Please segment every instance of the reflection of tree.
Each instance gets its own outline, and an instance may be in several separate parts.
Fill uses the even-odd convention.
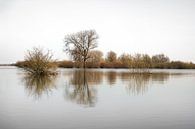
[[[25,85],[25,87],[27,90],[29,94],[30,95],[35,97],[36,98],[40,98],[43,94],[47,94],[48,96],[48,93],[52,91],[53,88],[55,88],[54,81],[56,78],[56,74],[55,76],[43,75],[29,74],[25,74],[24,78],[23,76],[23,81]]]
[[[87,69],[85,73],[86,75],[87,80],[86,78],[88,85],[92,86],[102,83],[103,76],[103,72],[97,71],[95,71],[91,70],[93,71],[88,70],[87,72]]]
[[[110,85],[114,84],[116,81],[116,79],[117,73],[113,71],[110,71],[106,73],[107,79]]]
[[[169,77],[173,74],[167,73],[159,73],[155,72],[151,73],[139,73],[125,72],[109,71],[107,72],[95,70],[75,70],[70,74],[64,76],[68,76],[72,75],[72,76],[69,81],[69,85],[66,86],[66,91],[65,95],[66,99],[68,99],[79,104],[81,104],[89,106],[93,106],[96,102],[96,89],[94,89],[94,85],[102,84],[103,82],[103,76],[107,81],[107,85],[118,84],[120,86],[124,85],[126,88],[127,92],[128,92],[135,95],[144,94],[153,83],[163,83],[169,79]]]
[[[121,78],[123,81],[127,81],[128,85],[127,84],[127,89],[130,93],[137,94],[142,94],[147,91],[147,90],[151,83],[155,81],[159,83],[163,83],[164,82],[168,79],[170,74],[168,73],[121,73]]]
[[[95,88],[91,85],[99,83],[102,81],[102,77],[100,72],[91,72],[85,70],[85,69],[83,70],[75,70],[71,79],[70,80],[70,85],[66,86],[65,95],[66,99],[68,99],[79,104],[82,104],[88,106],[94,106],[96,102],[97,98],[96,97],[97,92]],[[89,85],[90,83],[90,87]]]
[[[151,80],[154,82],[155,81],[156,82],[163,83],[169,79],[170,75],[174,75],[173,74],[167,73],[155,73],[151,76]]]

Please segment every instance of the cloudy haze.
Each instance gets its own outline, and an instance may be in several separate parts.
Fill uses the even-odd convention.
[[[151,54],[164,53],[174,60],[192,61],[195,62],[195,0],[0,0],[0,63],[10,63],[19,60],[23,60],[25,51],[35,46],[39,46],[53,51],[54,57],[60,60],[64,59],[68,59],[68,57],[63,51],[63,40],[65,35],[76,31],[91,29],[95,29],[99,35],[100,39],[98,40],[99,45],[98,49],[104,52],[104,54],[110,50],[112,50],[120,54],[124,52],[133,54],[136,53],[146,53]]]

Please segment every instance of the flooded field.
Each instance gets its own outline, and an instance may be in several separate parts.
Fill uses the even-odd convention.
[[[0,67],[0,129],[7,129],[74,129],[131,129],[195,129],[195,99],[195,70],[153,70],[149,73],[131,73],[126,69],[88,69],[85,71],[77,69],[58,69],[59,75],[51,77],[45,76],[34,76],[26,74],[23,70],[15,67]]]

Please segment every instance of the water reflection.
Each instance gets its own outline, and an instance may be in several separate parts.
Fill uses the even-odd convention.
[[[195,71],[169,70],[163,71],[165,70],[153,71],[157,73],[147,74],[133,74],[128,72],[128,70],[102,69],[91,69],[86,71],[85,78],[82,71],[83,70],[71,69],[59,69],[59,75],[55,77],[42,77],[27,75],[20,69],[9,69],[0,71],[1,75],[0,81],[1,83],[0,92],[0,129],[12,128],[17,129],[35,128],[38,129],[49,129],[78,128],[82,129],[92,128],[97,125],[100,128],[104,128],[109,127],[113,129],[124,128],[140,129],[144,128],[153,129],[157,128],[180,129],[190,128],[193,129],[195,126],[194,122],[195,118],[194,105],[195,89],[194,85],[195,81]],[[74,97],[70,101],[69,96],[74,90],[77,91],[75,96],[80,98],[78,99]],[[84,92],[86,93],[82,96],[87,96],[85,103],[81,102],[82,98],[80,92]],[[39,96],[39,102],[35,104],[33,97],[35,96]],[[96,106],[95,108],[83,109],[83,107],[89,106],[90,102],[92,106]],[[44,94],[51,93],[52,90],[52,95],[46,100]],[[69,84],[67,88],[69,94],[65,95],[65,84]],[[28,92],[32,96],[26,96]],[[114,76],[115,79],[109,79]],[[134,94],[136,96],[128,96]],[[110,72],[114,74],[107,74]]]
[[[65,98],[72,101],[82,105],[91,107],[94,106],[97,100],[97,91],[93,85],[101,82],[102,81],[101,74],[101,73],[94,72],[90,72],[83,69],[84,70],[77,70],[73,71],[72,77],[71,77],[68,85],[66,85],[65,94]]]
[[[149,86],[150,86],[154,83],[162,84],[168,80],[170,75],[169,73],[121,73],[121,80],[126,83],[126,89],[129,94],[137,95],[142,94],[143,94],[148,90]]]
[[[115,87],[117,86],[123,88],[125,88],[128,94],[131,95],[142,95],[146,93],[152,85],[160,84],[164,84],[171,76],[181,75],[183,74],[168,73],[170,72],[164,73],[160,73],[156,72],[152,73],[131,73],[127,71],[123,71],[111,70],[112,71],[104,70],[94,70],[86,69],[88,70],[80,69],[72,69],[70,70],[62,70],[62,76],[58,77],[58,81],[55,85],[56,76],[38,76],[30,74],[25,74],[24,78],[23,76],[23,81],[25,85],[25,88],[30,97],[31,96],[32,96],[36,99],[42,97],[44,93],[45,94],[50,95],[48,94],[53,92],[51,91],[57,87],[55,86],[63,86],[64,98],[74,103],[80,104],[87,107],[94,107],[97,102],[97,91],[100,86],[110,87],[111,86]]]
[[[106,71],[105,75],[107,78],[108,83],[111,85],[116,83],[117,72],[111,71],[107,72]]]
[[[56,88],[55,83],[56,75],[48,76],[50,75],[41,75],[29,74],[25,73],[22,79],[25,85],[25,88],[29,96],[33,96],[36,99],[38,99],[44,95],[44,94],[49,95],[50,92],[51,94],[52,89]]]
[[[71,74],[65,74],[63,75],[69,77],[69,80],[66,86],[64,95],[66,99],[66,100],[70,100],[75,103],[87,106],[94,106],[97,101],[97,87],[95,86],[101,86],[104,82],[105,79],[106,81],[106,86],[111,86],[111,85],[115,86],[119,86],[123,87],[124,86],[126,90],[129,94],[137,95],[141,95],[148,91],[149,86],[152,86],[153,83],[158,84],[162,84],[168,80],[171,74],[169,73],[140,73],[120,72],[112,71],[92,70],[82,70],[76,69],[78,70],[73,70]]]

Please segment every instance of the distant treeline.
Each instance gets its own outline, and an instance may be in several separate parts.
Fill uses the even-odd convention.
[[[0,64],[0,66],[15,66],[15,64]]]
[[[132,54],[122,53],[124,54],[118,56],[115,52],[111,51],[106,54],[104,57],[102,52],[94,49],[98,47],[98,43],[97,41],[99,37],[96,31],[94,30],[84,30],[76,33],[73,33],[65,35],[64,42],[64,52],[70,56],[72,60],[60,61],[54,61],[52,58],[53,54],[52,54],[48,51],[46,54],[42,49],[36,48],[35,48],[27,52],[28,53],[24,56],[26,57],[24,61],[20,61],[15,64],[16,66],[23,67],[24,69],[33,73],[47,73],[54,70],[56,67],[69,68],[129,68],[137,71],[138,70],[145,70],[153,68],[166,69],[195,69],[195,65],[191,62],[173,61],[170,60],[168,56],[166,56],[163,54],[159,54],[151,56],[147,54],[138,54],[130,55]]]
[[[142,69],[149,69],[153,68],[162,69],[195,69],[195,64],[191,62],[173,61],[170,60],[168,56],[166,56],[163,54],[159,54],[151,56],[150,56],[147,54],[137,54],[133,55],[127,54],[125,53],[119,56],[114,52],[112,51],[108,52],[104,59],[103,57],[103,53],[101,51],[95,50],[94,51],[90,51],[89,56],[90,57],[86,62],[86,68],[123,68]],[[58,67],[65,68],[79,68],[83,67],[83,63],[80,61],[75,61],[67,60],[65,61],[56,61],[52,63],[55,63]],[[27,66],[27,62],[25,61],[20,61],[15,64],[15,65],[19,67],[25,67],[26,64]]]

